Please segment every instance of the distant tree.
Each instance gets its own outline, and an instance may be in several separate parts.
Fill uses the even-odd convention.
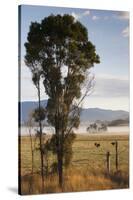
[[[79,126],[80,120],[80,106],[83,100],[88,93],[92,87],[93,79],[89,79],[86,85],[86,90],[83,96],[81,90],[85,82],[87,77],[88,71],[95,63],[99,63],[99,57],[96,53],[95,47],[88,39],[88,34],[87,30],[79,21],[75,21],[74,17],[67,15],[62,16],[60,15],[56,16],[52,15],[45,18],[39,23],[35,22],[31,24],[30,29],[28,34],[27,43],[25,44],[26,50],[26,61],[29,66],[36,66],[43,78],[43,82],[45,89],[45,91],[49,98],[47,106],[48,117],[48,121],[55,129],[56,151],[57,157],[57,161],[59,180],[59,184],[62,189],[63,183],[63,162],[65,154],[65,144],[69,137],[69,135],[73,134],[73,128]]]
[[[96,122],[91,124],[87,127],[86,131],[92,133],[90,132],[95,132],[93,133],[103,131],[107,131],[107,124],[99,121],[96,123]]]
[[[92,133],[95,132],[93,133],[97,132],[98,128],[98,127],[97,123],[93,123],[89,125],[86,130],[88,130],[86,131]]]
[[[107,124],[106,123],[102,123],[101,126],[101,128],[103,131],[107,131]]]

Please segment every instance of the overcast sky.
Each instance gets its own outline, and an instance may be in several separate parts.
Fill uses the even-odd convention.
[[[82,106],[88,108],[97,107],[106,109],[119,110],[129,110],[129,12],[115,11],[95,10],[71,8],[64,8],[37,6],[22,6],[21,13],[21,101],[31,101],[37,100],[36,90],[33,85],[31,79],[31,75],[29,69],[25,66],[24,59],[25,51],[24,44],[26,41],[27,35],[29,28],[30,23],[35,21],[40,22],[43,18],[48,16],[51,14],[70,14],[74,16],[75,20],[79,20],[83,24],[85,25],[88,30],[88,35],[90,40],[96,47],[97,52],[100,57],[101,63],[94,66],[94,67],[91,71],[95,74],[95,78],[96,82],[94,90],[92,94],[86,98]],[[46,99],[47,97],[43,90],[42,93],[42,99]]]

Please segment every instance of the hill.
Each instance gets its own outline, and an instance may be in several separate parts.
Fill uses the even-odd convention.
[[[94,108],[89,108],[87,109],[82,109],[81,116],[81,123],[85,123],[89,121],[89,122],[93,122],[98,120],[105,121],[111,121],[119,119],[123,119],[123,120],[128,118],[129,116],[129,112],[121,110],[110,110],[106,109]]]
[[[122,120],[129,118],[129,112],[121,110],[108,110],[97,108],[89,108],[87,109],[82,109],[81,113],[81,117],[80,117],[82,126],[83,125],[88,124],[88,122],[93,122],[98,120],[105,121],[111,121],[119,119],[123,119]],[[28,120],[28,115],[29,117],[30,112],[38,106],[38,103],[34,101],[26,101],[24,102],[20,102],[20,123],[22,124]],[[47,100],[43,100],[42,102],[41,100],[41,105],[45,107],[47,104]]]
[[[127,119],[117,119],[112,121],[108,123],[108,126],[124,126],[128,124],[129,124],[129,118],[125,118]]]
[[[34,101],[26,101],[22,102],[19,102],[20,108],[20,123],[23,124],[28,121],[29,115],[31,112],[33,110],[38,107],[38,102]],[[41,105],[44,107],[46,107],[47,104],[47,100],[43,100],[42,102],[41,100]]]

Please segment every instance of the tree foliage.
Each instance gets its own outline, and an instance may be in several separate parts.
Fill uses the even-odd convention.
[[[45,120],[46,116],[46,110],[41,106],[39,110],[39,108],[35,108],[35,109],[32,114],[32,116],[35,122],[39,122],[41,119],[41,121]]]
[[[49,98],[47,106],[47,113],[48,121],[55,129],[55,138],[56,148],[55,148],[57,156],[58,166],[59,179],[60,185],[62,185],[63,179],[63,161],[65,157],[67,157],[68,145],[70,149],[70,145],[73,140],[73,128],[78,127],[80,120],[80,113],[79,104],[75,104],[75,100],[81,98],[82,94],[81,88],[86,78],[86,73],[95,63],[99,63],[99,57],[96,53],[95,47],[88,38],[88,34],[87,30],[79,21],[75,21],[74,17],[67,15],[56,15],[58,16],[51,15],[51,16],[44,18],[40,23],[36,22],[31,23],[31,24],[27,39],[27,43],[25,43],[26,50],[26,54],[25,58],[27,66],[34,72],[33,82],[36,83],[37,77],[41,77],[45,88],[45,91]]]

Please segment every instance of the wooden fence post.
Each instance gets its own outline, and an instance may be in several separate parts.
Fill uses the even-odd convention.
[[[108,175],[110,172],[110,153],[111,152],[107,151],[106,156],[107,168]]]
[[[116,171],[118,171],[118,141],[116,141],[115,144],[116,156],[116,160],[115,158],[116,162]]]

